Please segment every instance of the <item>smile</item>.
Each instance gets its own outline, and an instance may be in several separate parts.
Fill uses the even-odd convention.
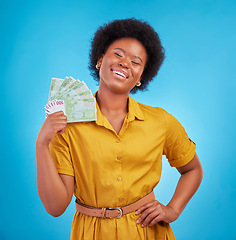
[[[114,73],[125,78],[127,77],[122,73],[117,71],[113,71]]]
[[[128,78],[128,74],[127,73],[123,71],[119,71],[118,69],[111,69],[112,71],[113,72],[117,75],[123,77],[124,78]]]

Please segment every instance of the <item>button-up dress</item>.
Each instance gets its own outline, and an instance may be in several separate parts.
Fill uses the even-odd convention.
[[[128,98],[128,113],[119,134],[116,133],[107,119],[101,112],[97,104],[97,121],[72,123],[67,124],[66,131],[61,135],[57,133],[50,144],[50,151],[56,166],[58,173],[74,176],[75,180],[74,194],[81,203],[91,206],[98,207],[121,207],[133,203],[152,191],[160,180],[162,167],[162,155],[166,155],[171,166],[178,167],[185,165],[194,157],[195,149],[195,143],[189,139],[184,129],[178,121],[170,114],[161,108],[148,106],[137,102],[130,97]],[[174,235],[169,224],[157,224],[149,228],[149,226],[142,228],[140,224],[136,224],[137,217],[134,212],[124,215],[120,218],[116,219],[105,219],[84,215],[76,211],[73,219],[71,233],[71,240],[108,240],[139,240],[137,239],[165,240],[175,239]]]

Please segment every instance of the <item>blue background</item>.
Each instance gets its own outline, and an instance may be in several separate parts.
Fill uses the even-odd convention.
[[[133,95],[136,100],[149,105],[162,107],[174,115],[182,124],[191,138],[197,143],[197,152],[204,168],[204,177],[201,187],[177,221],[171,224],[177,239],[181,240],[226,239],[236,239],[236,234],[234,229],[235,221],[236,180],[235,175],[235,112],[236,68],[235,63],[236,47],[236,2],[232,0],[171,0],[129,1],[125,0],[115,1],[52,1],[48,0],[34,1],[1,1],[0,6],[1,42],[0,46],[1,90],[0,98],[1,116],[1,136],[0,140],[1,152],[1,179],[0,183],[1,195],[0,239],[53,239],[62,240],[69,239],[72,218],[75,210],[73,201],[64,214],[57,219],[47,214],[37,194],[36,183],[36,167],[34,147],[37,134],[45,118],[44,107],[47,101],[51,78],[55,77],[64,78],[69,75],[84,81],[94,93],[97,89],[97,85],[90,75],[87,67],[90,40],[98,26],[109,20],[120,18],[134,17],[148,21],[159,34],[166,51],[166,59],[158,75],[145,93]],[[160,184],[155,190],[156,198],[165,204],[170,200],[176,185],[179,175],[175,169],[170,167],[164,158],[163,174]]]

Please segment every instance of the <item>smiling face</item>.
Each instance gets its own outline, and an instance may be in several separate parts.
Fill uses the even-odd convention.
[[[131,38],[121,38],[112,43],[108,48],[105,54],[104,53],[98,61],[98,65],[100,65],[100,69],[99,76],[100,74],[99,88],[105,88],[117,93],[129,93],[136,84],[141,81],[142,75],[147,59],[147,55],[146,51],[144,47],[140,42],[135,39]]]

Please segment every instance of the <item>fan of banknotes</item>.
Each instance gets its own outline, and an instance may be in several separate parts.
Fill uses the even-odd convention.
[[[46,111],[46,118],[50,114],[54,113],[62,110],[67,117],[67,122],[75,122],[92,121],[96,121],[96,101],[91,92],[83,81],[76,80],[72,77],[67,77],[64,79],[52,78],[49,95],[48,102],[45,107]]]

